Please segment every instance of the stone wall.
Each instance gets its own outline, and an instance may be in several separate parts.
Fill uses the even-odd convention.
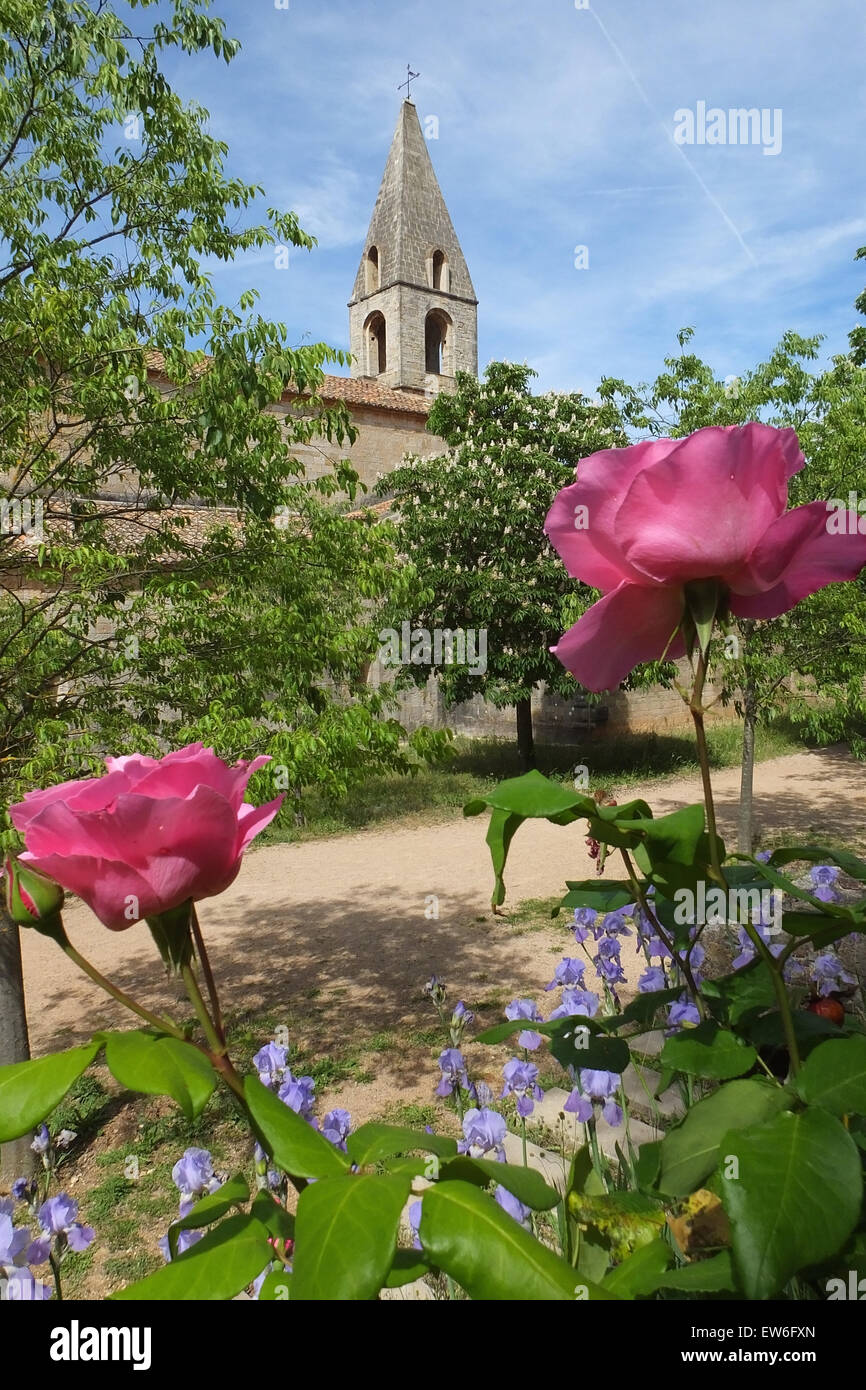
[[[534,734],[539,742],[562,743],[582,742],[588,735],[602,740],[623,733],[689,733],[693,727],[689,710],[676,690],[657,686],[641,691],[618,691],[589,700],[582,693],[569,701],[546,691],[542,684],[536,691],[532,699]],[[517,718],[513,707],[496,708],[479,696],[447,709],[436,678],[431,676],[426,685],[399,692],[396,716],[409,731],[424,725],[434,728],[449,728],[462,737],[514,738]],[[709,711],[708,722],[726,721],[737,718],[734,709],[718,704]],[[377,688],[389,679],[389,672],[377,661],[371,666],[368,681]],[[679,662],[682,682],[688,679],[687,663]],[[717,691],[708,683],[707,698],[712,700]]]

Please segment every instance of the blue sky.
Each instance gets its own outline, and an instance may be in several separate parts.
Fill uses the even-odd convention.
[[[260,289],[262,312],[287,324],[292,342],[323,340],[348,349],[348,300],[399,109],[398,85],[409,61],[421,74],[412,91],[420,117],[437,116],[440,136],[428,146],[479,296],[479,359],[527,360],[539,373],[538,389],[594,389],[603,374],[635,381],[654,378],[683,324],[696,327],[695,349],[724,377],[764,358],[785,330],[826,334],[825,353],[844,351],[866,269],[851,258],[866,241],[866,79],[863,62],[866,13],[862,0],[702,0],[594,0],[590,10],[563,0],[291,0],[285,10],[268,0],[216,0],[214,7],[244,47],[232,64],[170,54],[165,67],[177,89],[211,111],[210,130],[230,145],[229,171],[263,184],[273,205],[294,209],[320,244],[312,253],[294,252],[288,270],[275,269],[270,255],[212,268],[218,293],[229,304],[250,284]],[[726,111],[740,106],[781,113],[781,149],[773,156],[757,144],[676,144],[675,113],[701,103]],[[575,247],[588,248],[588,269],[575,269]]]

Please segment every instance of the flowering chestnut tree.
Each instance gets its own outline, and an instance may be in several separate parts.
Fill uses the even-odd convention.
[[[480,695],[498,707],[516,705],[518,747],[525,767],[534,760],[530,697],[539,681],[560,694],[567,691],[560,666],[548,651],[561,625],[590,601],[588,590],[570,590],[546,538],[538,531],[537,518],[574,471],[578,459],[597,448],[625,442],[615,409],[593,403],[577,393],[533,396],[529,388],[534,372],[526,365],[494,361],[481,379],[458,372],[454,394],[440,393],[431,409],[427,429],[445,439],[449,453],[440,457],[408,460],[379,483],[380,493],[394,496],[401,544],[415,566],[417,586],[408,607],[390,604],[387,620],[398,628],[404,619],[424,628],[487,630],[487,672],[479,674],[457,664],[441,666],[435,671],[448,704]],[[404,667],[406,677],[423,685],[431,670],[421,665]]]

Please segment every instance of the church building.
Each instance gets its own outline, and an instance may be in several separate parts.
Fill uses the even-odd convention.
[[[445,451],[442,441],[425,431],[431,402],[440,391],[453,389],[457,371],[477,374],[477,301],[469,270],[436,177],[414,103],[407,99],[402,105],[349,303],[350,347],[353,359],[351,377],[326,376],[319,393],[325,403],[344,402],[359,434],[353,446],[317,439],[296,451],[310,477],[325,472],[334,458],[349,457],[364,483],[370,490],[379,476],[395,469],[406,452],[427,456]]]

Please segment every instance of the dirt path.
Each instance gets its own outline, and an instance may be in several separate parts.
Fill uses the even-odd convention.
[[[485,836],[486,817],[405,829],[400,825],[295,845],[273,846],[248,854],[237,882],[223,896],[202,903],[200,913],[226,1009],[260,1010],[314,1035],[318,1052],[389,1029],[430,1026],[428,1006],[420,996],[422,984],[434,971],[450,984],[450,997],[475,1002],[541,990],[570,942],[562,924],[521,931],[493,916],[489,907],[491,872]],[[866,769],[839,749],[789,756],[761,764],[756,773],[758,823],[763,836],[789,830],[852,842],[863,834]],[[25,978],[34,1054],[68,1044],[99,1026],[125,1024],[129,1018],[74,968],[51,942],[29,931],[23,934]],[[151,1006],[172,1007],[176,997],[162,976],[149,933],[143,925],[115,934],[103,929],[82,904],[74,904],[65,915],[73,942],[105,973]],[[579,827],[562,828],[532,821],[517,832],[506,873],[510,903],[555,896],[566,879],[594,874]],[[658,815],[700,798],[696,778],[656,783],[647,796]],[[739,773],[731,768],[714,778],[722,832],[733,836]],[[425,917],[429,894],[438,896],[439,920]],[[389,1053],[388,1066],[399,1070],[400,1060]],[[634,957],[625,951],[627,970]]]

